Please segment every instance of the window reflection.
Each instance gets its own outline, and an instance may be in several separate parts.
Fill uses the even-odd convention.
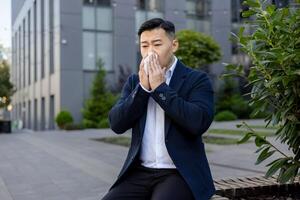
[[[95,34],[91,32],[83,32],[83,68],[86,69],[92,70],[95,69]]]
[[[95,0],[83,0],[83,4],[86,6],[90,5],[93,6],[95,2]]]
[[[82,17],[83,17],[83,53],[83,69],[90,70],[95,70],[97,61],[101,58],[104,63],[105,70],[112,70],[112,59],[113,55],[112,38],[112,28],[113,30],[112,21],[113,17],[112,15],[111,0],[84,0],[83,3]]]
[[[109,0],[97,0],[97,5],[100,6],[111,6],[111,1]]]
[[[136,32],[138,32],[138,30],[142,23],[149,19],[154,18],[163,18],[164,16],[163,12],[164,10],[164,5],[165,1],[163,0],[136,0],[136,7],[137,9],[135,15],[136,28]]]
[[[144,10],[158,12],[162,12],[164,9],[164,0],[136,0],[136,5],[138,10]]]
[[[192,30],[199,31],[207,33],[210,33],[210,20],[209,22],[210,14],[210,1],[206,0],[186,0],[186,14],[187,28]]]

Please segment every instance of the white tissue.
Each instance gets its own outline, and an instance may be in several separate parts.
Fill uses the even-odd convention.
[[[157,55],[155,53],[151,52],[149,53],[148,54],[144,60],[144,70],[147,76],[149,72],[149,62],[150,56],[154,54],[154,55],[157,59]]]

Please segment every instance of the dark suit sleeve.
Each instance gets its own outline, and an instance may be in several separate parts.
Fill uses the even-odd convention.
[[[124,133],[124,132],[133,127],[136,122],[146,110],[147,108],[148,99],[150,95],[145,91],[141,87],[139,83],[135,84],[133,83],[138,81],[136,75],[131,75],[127,80],[123,87],[120,99],[117,102],[112,108],[109,113],[109,120],[111,129],[118,134]]]
[[[151,95],[154,100],[160,105],[165,112],[168,117],[172,120],[172,123],[175,123],[186,130],[188,130],[183,134],[201,135],[208,129],[213,119],[214,107],[213,90],[209,79],[205,73],[194,72],[194,75],[186,80],[185,84],[192,84],[191,88],[186,98],[179,97],[175,90],[170,87],[165,83],[163,83],[155,89]]]

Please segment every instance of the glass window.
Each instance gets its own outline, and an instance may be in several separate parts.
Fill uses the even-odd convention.
[[[97,28],[98,30],[111,31],[112,29],[112,13],[112,9],[109,7],[97,7],[97,24]]]
[[[54,118],[55,120],[55,104],[54,99],[55,101],[54,95],[51,95],[50,98],[50,107],[49,122],[49,127],[50,129],[54,129],[55,127]]]
[[[137,9],[140,10],[146,10],[146,0],[137,0],[136,3]]]
[[[109,0],[97,0],[97,5],[100,6],[110,6],[111,5],[111,1]]]
[[[95,0],[83,0],[83,4],[86,5],[94,5],[95,4]]]
[[[160,0],[148,0],[148,10],[150,11],[154,11],[159,12],[163,11],[164,7],[163,5],[164,1]]]
[[[136,0],[136,6],[138,10],[146,10],[158,12],[162,12],[164,9],[164,1],[162,0]]]
[[[139,28],[142,24],[142,22],[143,24],[146,20],[147,19],[146,12],[142,10],[137,10],[135,14],[136,31],[137,33]]]
[[[83,32],[83,69],[88,69],[92,70],[95,69],[95,33],[89,32]]]
[[[242,12],[249,9],[249,7],[245,5],[243,5],[243,1],[245,0],[232,0],[231,3],[231,8],[232,6],[231,12],[232,22],[238,22],[238,23],[243,21],[245,19],[242,16]]]
[[[111,71],[112,69],[112,34],[110,33],[97,33],[97,61],[100,57],[104,63],[104,67],[107,71]]]
[[[208,14],[208,2],[205,0],[187,0],[186,3],[186,9],[187,15],[192,15],[196,16],[200,18],[206,17]]]
[[[83,28],[86,29],[95,29],[95,8],[93,7],[88,6],[84,6],[83,9]]]
[[[136,32],[138,32],[138,30],[142,23],[144,23],[147,19],[156,18],[163,18],[164,16],[163,12],[164,10],[164,2],[166,1],[160,0],[136,0],[136,5],[137,9],[135,15],[136,28]]]
[[[148,16],[148,19],[155,18],[163,18],[163,13],[159,12],[156,12],[150,11],[146,14],[148,14],[147,18]]]

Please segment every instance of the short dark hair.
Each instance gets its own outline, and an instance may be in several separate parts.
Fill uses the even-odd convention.
[[[154,18],[144,22],[140,27],[138,33],[139,38],[143,32],[146,31],[152,30],[157,28],[161,28],[165,30],[167,34],[173,38],[175,37],[175,27],[173,23],[169,21],[161,19],[162,18]]]

